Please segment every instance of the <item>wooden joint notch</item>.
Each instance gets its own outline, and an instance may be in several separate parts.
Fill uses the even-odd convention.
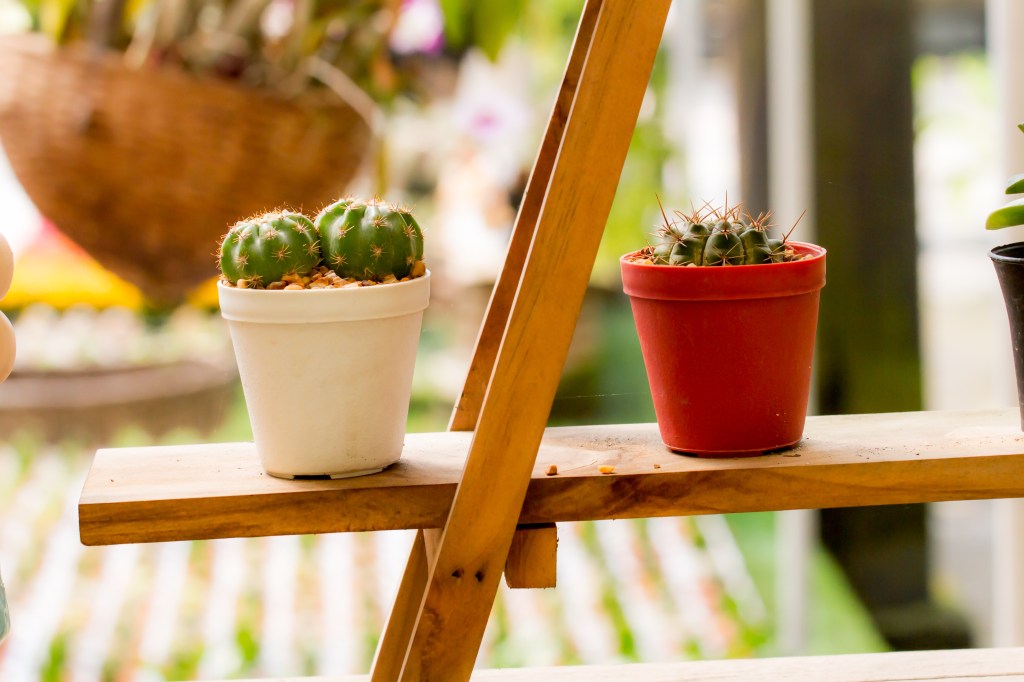
[[[557,529],[554,523],[529,525],[517,525],[505,564],[505,579],[507,586],[514,589],[531,588],[554,588],[556,583]]]

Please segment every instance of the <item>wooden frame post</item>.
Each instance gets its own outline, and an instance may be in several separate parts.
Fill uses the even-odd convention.
[[[536,226],[490,372],[467,463],[433,562],[412,631],[400,678],[403,682],[469,679],[516,525],[550,408],[653,64],[670,0],[589,0],[573,54],[577,55],[588,16],[596,19],[570,109],[546,184],[536,168],[523,206],[540,206]],[[398,644],[409,629],[409,602],[418,590],[406,590],[389,621],[373,677],[375,682],[386,680],[376,669],[395,668]],[[502,317],[497,292],[488,311],[492,335]],[[408,573],[421,564],[412,556],[402,585],[419,583]],[[477,352],[484,369],[471,372],[471,379],[488,374],[479,342]],[[461,405],[473,405],[469,381]],[[493,344],[486,322],[480,340]],[[511,287],[513,266],[506,281],[505,296]],[[520,221],[519,232],[531,221]],[[453,424],[461,420],[458,407]]]
[[[589,0],[584,8],[557,97],[516,220],[503,268],[492,294],[463,389],[455,405],[449,424],[449,431],[471,431],[475,429],[487,385],[492,375],[500,344],[531,243],[536,232],[537,221],[558,151],[597,20],[602,0]],[[439,540],[438,536],[426,539],[423,531],[419,531],[412,547],[404,576],[372,666],[371,682],[394,682],[398,680],[429,572],[428,547]]]

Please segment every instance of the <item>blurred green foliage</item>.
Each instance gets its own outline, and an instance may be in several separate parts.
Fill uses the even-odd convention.
[[[478,46],[492,61],[497,58],[507,38],[515,28],[522,14],[525,4],[525,0],[439,0],[444,19],[446,41],[451,48],[462,49],[472,46]]]

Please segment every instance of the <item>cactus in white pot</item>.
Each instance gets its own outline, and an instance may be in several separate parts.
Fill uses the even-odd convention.
[[[429,274],[423,262],[422,232],[409,212],[377,200],[344,199],[324,209],[314,222],[296,213],[283,212],[237,223],[223,238],[219,255],[223,276],[218,288],[222,315],[228,321],[254,435],[255,444],[265,470],[276,477],[348,477],[374,473],[395,462],[401,455],[422,315],[429,299]]]

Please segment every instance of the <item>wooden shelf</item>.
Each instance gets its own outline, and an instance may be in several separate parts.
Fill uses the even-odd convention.
[[[1015,410],[961,412],[929,412],[817,417],[809,418],[802,445],[785,453],[745,459],[710,460],[672,454],[661,445],[655,424],[553,428],[546,431],[519,522],[532,523],[961,500],[1024,497],[1024,439]],[[451,504],[472,433],[409,434],[402,461],[380,474],[348,480],[280,480],[263,474],[252,443],[193,445],[99,450],[86,481],[79,507],[81,539],[89,545],[293,534],[441,527]],[[616,467],[613,474],[598,473],[602,464]],[[544,474],[551,463],[559,468],[556,476]],[[488,480],[483,485],[502,486],[502,480]]]
[[[817,682],[978,682],[996,679],[1000,682],[1024,682],[1024,648],[1007,648],[841,655],[782,658],[590,666],[574,666],[554,668],[530,668],[474,671],[471,682],[680,682],[684,680],[714,680],[718,682],[744,682],[752,679],[767,682],[784,682],[810,680]],[[370,682],[367,676],[351,675],[331,678],[288,678],[277,682]]]

